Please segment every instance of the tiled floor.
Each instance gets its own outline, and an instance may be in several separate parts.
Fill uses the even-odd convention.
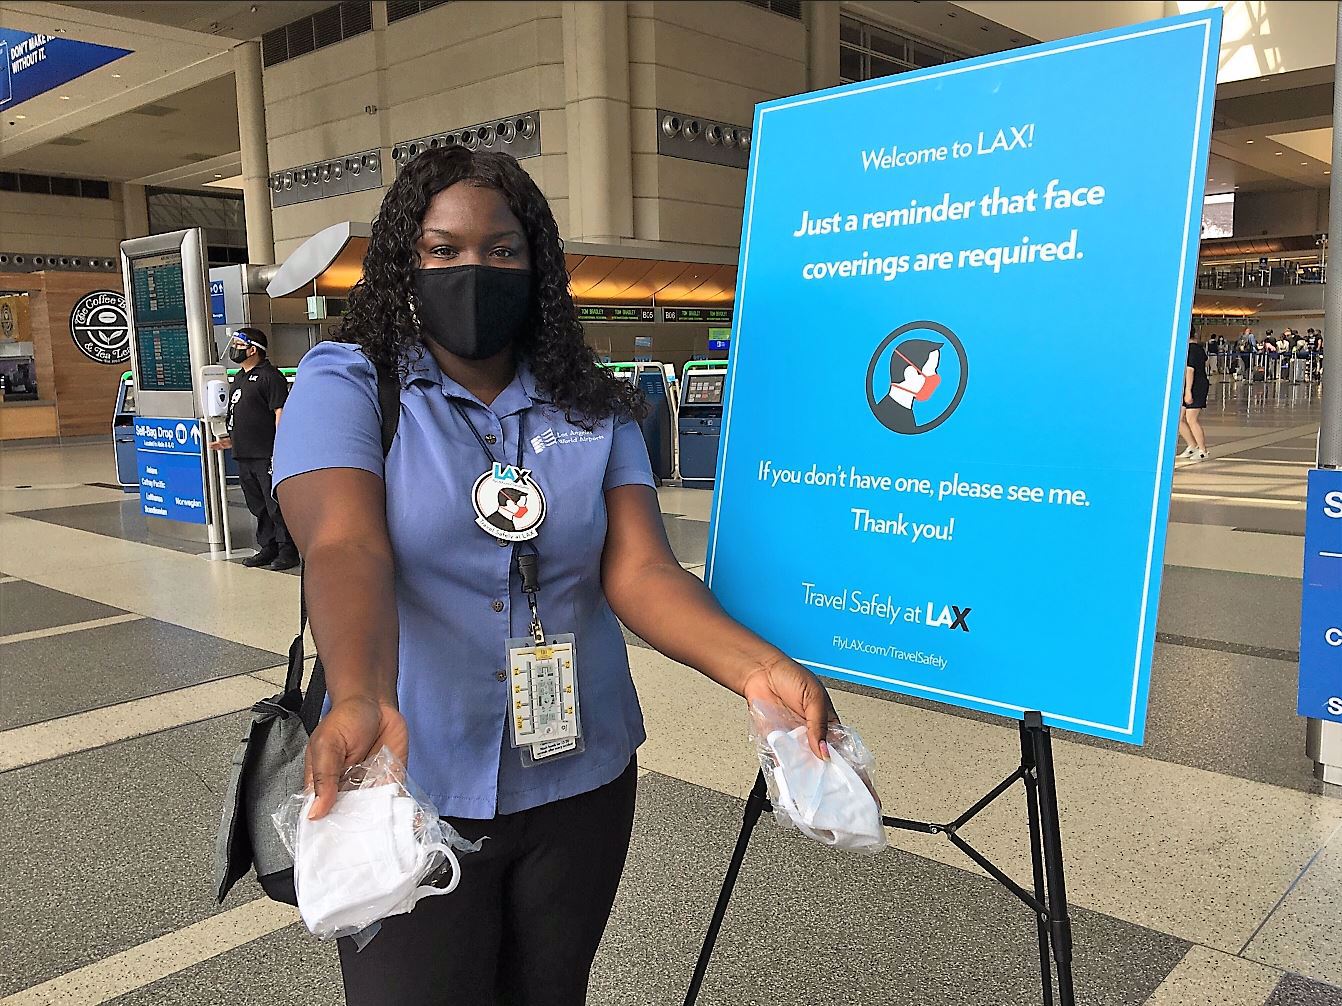
[[[0,639],[0,863],[0,1006],[339,1003],[334,956],[247,881],[220,907],[210,896],[212,847],[224,774],[247,706],[275,690],[296,620],[296,578],[204,559],[197,544],[156,541],[114,482],[111,446],[95,444],[0,453],[0,569]],[[1078,1001],[1099,1006],[1342,1006],[1342,799],[1313,779],[1294,705],[1304,474],[1313,457],[1317,398],[1217,387],[1206,421],[1214,458],[1176,472],[1146,746],[1141,749],[1060,733],[1055,738],[1069,893],[1074,903]],[[764,819],[755,835],[701,1004],[812,1003],[1026,1006],[1039,1000],[1030,914],[942,838],[892,832],[893,850],[873,859],[831,854]],[[680,1003],[754,772],[737,699],[630,638],[631,663],[648,721],[635,839],[616,911],[592,979],[592,1004]],[[1015,727],[997,718],[843,685],[834,701],[874,749],[889,812],[948,820],[1009,770],[1018,754]],[[685,568],[702,572],[711,493],[667,488],[660,493],[669,540]],[[1015,875],[1027,878],[1020,799],[1005,798],[972,823],[970,839]]]

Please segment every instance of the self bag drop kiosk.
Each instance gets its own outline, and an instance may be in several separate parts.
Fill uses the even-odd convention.
[[[134,422],[136,413],[135,388],[132,373],[128,371],[123,374],[118,389],[112,427],[118,481],[122,488],[128,490],[138,489],[139,478],[135,446],[135,435]]]
[[[691,361],[682,370],[678,424],[678,447],[680,478],[684,487],[711,489],[715,480],[725,392],[726,364],[722,361]]]
[[[120,245],[123,283],[128,303],[134,384],[133,436],[142,511],[152,532],[216,545],[226,540],[222,499],[215,489],[220,470],[218,458],[207,447],[210,435],[205,423],[227,407],[223,368],[217,366],[209,308],[204,235],[199,228],[125,241]],[[123,379],[119,408],[125,408],[127,385]]]
[[[129,491],[138,490],[140,484],[135,444],[136,388],[132,371],[126,371],[122,376],[116,399],[112,426],[118,482],[123,489]],[[225,473],[229,480],[236,480],[238,472],[231,449],[223,452],[225,463]],[[292,388],[297,368],[279,368]],[[226,373],[231,384],[239,370],[231,367]]]
[[[641,425],[654,476],[661,481],[673,478],[675,468],[675,439],[674,434],[675,422],[674,401],[669,393],[665,370],[661,363],[653,362],[603,364],[617,377],[633,383],[641,389],[650,406],[649,414],[642,420]]]

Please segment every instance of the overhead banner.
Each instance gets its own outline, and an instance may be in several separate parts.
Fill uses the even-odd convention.
[[[0,108],[9,108],[60,86],[129,54],[130,50],[80,41],[62,36],[0,29]]]
[[[1009,716],[1037,709],[1053,725],[1133,743],[1142,742],[1180,400],[1185,368],[1221,22],[1213,10],[764,103],[755,109],[728,392],[708,549],[707,583],[733,615],[822,675]],[[1105,368],[1090,347],[1128,341],[1139,331],[1142,349]]]
[[[1342,722],[1342,470],[1315,469],[1309,472],[1303,575],[1298,704],[1298,713],[1303,716]]]

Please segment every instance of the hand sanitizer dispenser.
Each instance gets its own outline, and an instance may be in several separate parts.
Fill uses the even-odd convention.
[[[201,368],[201,413],[205,419],[221,419],[227,417],[229,401],[229,387],[226,368],[221,365],[212,365]]]

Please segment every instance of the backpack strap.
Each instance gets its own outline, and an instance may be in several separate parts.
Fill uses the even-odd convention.
[[[398,430],[400,414],[400,380],[395,370],[376,363],[378,401],[381,431],[381,443],[384,461],[389,453]],[[308,734],[314,730],[319,720],[326,695],[324,667],[318,654],[307,692],[302,696],[299,714]],[[307,623],[307,611],[304,584],[304,564],[300,564],[300,630],[290,648],[288,670],[286,678],[286,694],[292,693],[301,687],[304,659],[304,633]]]

